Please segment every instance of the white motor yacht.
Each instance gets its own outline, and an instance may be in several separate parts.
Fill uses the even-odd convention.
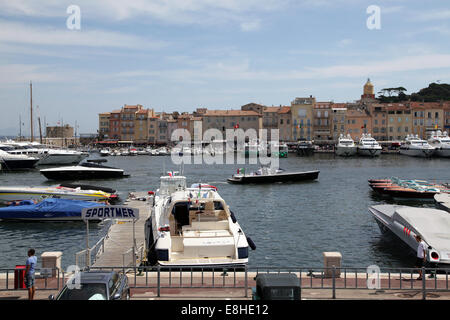
[[[11,154],[5,151],[0,149],[0,166],[2,170],[26,169],[35,167],[37,163],[40,159],[36,157],[26,156],[28,155],[15,154]]]
[[[439,130],[435,132],[432,132],[431,136],[428,141],[431,146],[436,148],[435,149],[435,153],[437,156],[444,157],[450,157],[450,138],[448,135],[447,131],[442,132]]]
[[[378,156],[381,154],[382,148],[378,142],[372,137],[370,133],[366,134],[362,134],[362,136],[359,141],[357,145],[357,151],[358,155],[365,156]]]
[[[400,146],[400,154],[417,157],[431,157],[435,151],[435,147],[433,147],[425,140],[420,139],[417,135],[411,135],[406,136],[405,143]]]
[[[212,186],[201,184],[194,185],[190,188],[186,188],[186,178],[175,173],[161,177],[161,186],[156,192],[150,218],[146,221],[146,241],[148,260],[151,265],[159,265],[165,267],[187,269],[194,267],[221,268],[243,268],[248,262],[249,245],[254,250],[254,244],[251,239],[247,238],[229,207],[218,193],[216,188]]]
[[[39,158],[38,165],[51,165],[72,164],[76,164],[80,162],[84,159],[90,155],[86,152],[82,152],[74,150],[70,150],[57,148],[50,148],[44,145],[40,144],[36,142],[17,142],[11,141],[11,142],[4,143],[13,149],[7,150],[8,153],[18,155],[26,155]]]
[[[356,144],[349,134],[345,135],[341,134],[338,140],[338,144],[336,146],[336,155],[341,156],[351,156],[356,154],[357,150]]]

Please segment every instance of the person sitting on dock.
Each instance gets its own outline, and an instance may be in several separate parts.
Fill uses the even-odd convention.
[[[419,276],[416,280],[422,280],[422,267],[425,265],[426,261],[427,254],[426,253],[427,247],[426,243],[422,240],[421,236],[417,234],[415,237],[416,241],[419,243],[417,251],[416,265],[415,266],[420,269],[419,270]]]

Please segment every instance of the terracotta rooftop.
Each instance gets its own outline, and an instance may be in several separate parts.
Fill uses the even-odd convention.
[[[278,113],[283,114],[289,113],[291,110],[292,109],[288,106],[283,106],[279,109]]]
[[[208,110],[204,115],[204,117],[211,116],[260,116],[260,114],[254,111],[234,110]]]

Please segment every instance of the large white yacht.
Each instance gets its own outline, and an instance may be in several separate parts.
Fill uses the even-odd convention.
[[[450,157],[450,138],[448,135],[447,131],[442,132],[440,130],[433,132],[428,140],[429,144],[433,147],[435,147],[435,153],[437,156],[444,157]]]
[[[246,236],[236,220],[235,216],[213,186],[197,184],[186,188],[186,178],[174,172],[161,177],[161,186],[156,192],[150,218],[146,221],[146,249],[148,261],[151,265],[158,265],[168,268],[188,269],[193,267],[212,268],[243,268],[248,262],[249,245],[254,250],[254,243]]]
[[[381,154],[382,148],[378,142],[372,137],[370,133],[366,134],[362,134],[362,135],[357,145],[357,151],[358,155],[367,156],[378,156]]]
[[[433,147],[425,140],[420,139],[417,135],[411,135],[406,136],[405,143],[400,146],[400,154],[411,156],[420,157],[431,157],[435,151],[435,147]]]
[[[341,134],[338,140],[338,144],[336,146],[336,155],[341,156],[351,156],[356,154],[357,150],[356,144],[349,134],[345,135]]]
[[[57,148],[49,148],[48,146],[35,142],[17,142],[11,141],[3,143],[8,146],[12,148],[6,152],[11,154],[22,155],[26,155],[40,158],[38,165],[55,165],[80,163],[84,159],[90,154],[74,150],[70,150]]]

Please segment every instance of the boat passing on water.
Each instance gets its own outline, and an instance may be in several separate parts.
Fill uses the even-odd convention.
[[[338,144],[336,146],[336,150],[335,148],[336,155],[341,156],[352,156],[356,154],[357,150],[356,144],[349,134],[345,135],[341,134],[338,140]]]
[[[92,179],[103,179],[118,178],[127,177],[128,175],[124,173],[124,169],[115,168],[107,166],[101,165],[91,160],[91,162],[82,163],[76,166],[72,166],[44,169],[40,170],[40,173],[44,175],[47,179],[54,180],[69,180]]]
[[[49,198],[37,203],[31,200],[26,200],[22,201],[18,204],[13,204],[9,206],[0,208],[0,219],[3,221],[53,221],[51,222],[60,221],[82,221],[81,213],[83,208],[95,207],[105,205],[102,203],[98,203],[87,201],[63,199]]]
[[[315,171],[295,172],[286,172],[285,170],[266,167],[261,167],[258,171],[246,174],[244,168],[238,169],[237,174],[233,174],[232,178],[227,179],[228,182],[237,184],[256,183],[288,182],[292,182],[312,180],[317,180],[320,171],[316,170]]]
[[[357,145],[357,154],[363,156],[371,156],[373,157],[378,156],[381,154],[382,148],[378,142],[372,137],[370,133],[366,134],[362,134],[362,136],[359,141]]]
[[[373,216],[379,226],[382,233],[392,232],[398,238],[409,246],[415,252],[417,252],[418,244],[414,236],[419,234],[428,246],[427,261],[435,264],[449,266],[450,262],[450,227],[450,216],[448,212],[441,210],[429,208],[419,208],[406,206],[390,205],[376,205],[369,207],[369,211]]]
[[[74,187],[69,187],[59,185],[61,186],[47,187],[0,187],[0,203],[16,202],[26,200],[41,200],[45,198],[57,198],[88,201],[106,201],[113,202],[118,199],[117,194],[114,192],[109,193],[101,190],[93,189],[97,187],[92,187],[92,189],[83,190],[80,186]]]
[[[248,263],[249,247],[255,249],[254,243],[246,236],[233,213],[214,187],[203,185],[194,185],[190,188],[186,188],[186,178],[175,172],[161,178],[161,186],[156,192],[150,218],[146,222],[145,233],[148,262],[152,265],[159,265],[163,267],[185,269],[189,269],[193,267],[212,268],[243,268]]]
[[[405,155],[417,157],[431,157],[435,151],[435,147],[433,147],[425,140],[420,139],[417,135],[411,135],[406,136],[405,143],[400,146],[399,150],[400,154]]]

